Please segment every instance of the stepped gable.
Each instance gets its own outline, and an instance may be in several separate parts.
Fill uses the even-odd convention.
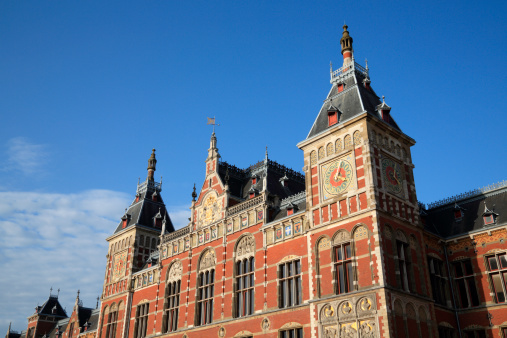
[[[241,169],[226,162],[219,162],[219,168],[218,172],[222,181],[228,184],[231,197],[243,200],[247,199],[252,188],[259,192],[263,191],[264,187],[264,178],[267,178],[266,188],[267,192],[280,198],[285,198],[299,192],[304,191],[305,187],[305,180],[304,175],[276,162],[266,158],[266,159],[255,164],[245,169]],[[257,177],[257,182],[252,185],[252,178]],[[286,176],[285,185],[283,185],[280,180]]]
[[[137,185],[136,196],[132,203],[126,210],[114,233],[117,233],[127,228],[134,226],[139,226],[148,227],[161,232],[161,227],[156,227],[154,220],[155,216],[162,220],[166,216],[166,232],[174,232],[174,227],[165,207],[161,194],[162,188],[162,183],[156,182],[154,180],[154,174],[156,161],[155,156],[155,150],[154,148],[152,154],[149,160],[148,172],[148,176],[145,182]],[[124,223],[126,220],[126,226]]]
[[[330,128],[334,128],[339,125],[365,112],[389,125],[397,130],[402,131],[392,117],[383,119],[378,109],[383,103],[370,85],[369,70],[368,66],[365,68],[355,62],[351,48],[348,55],[342,47],[342,53],[344,56],[344,62],[343,67],[333,71],[331,67],[331,81],[332,86],[310,131],[306,138],[309,139]],[[329,126],[328,119],[328,112],[335,109],[338,111],[339,120],[337,124]],[[344,35],[348,33],[344,25]],[[353,43],[350,37],[350,48]]]
[[[506,181],[441,201],[430,204],[428,208],[423,210],[421,214],[424,225],[427,231],[434,233],[445,238],[455,236],[473,231],[478,231],[507,224],[507,180]],[[485,214],[495,214],[495,223],[485,225],[484,219]]]

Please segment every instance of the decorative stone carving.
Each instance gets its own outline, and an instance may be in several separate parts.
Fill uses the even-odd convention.
[[[352,147],[352,139],[350,135],[346,135],[344,139],[344,144],[345,148],[349,148]]]
[[[353,323],[349,323],[343,324],[341,326],[340,333],[340,337],[345,338],[356,338],[357,336],[357,331],[355,327],[353,327],[357,324],[354,322]]]
[[[320,317],[322,322],[334,322],[336,317],[336,313],[334,308],[333,306],[328,304],[329,305],[325,305],[321,310],[321,314]]]
[[[361,226],[357,228],[354,233],[354,239],[356,240],[360,240],[366,238],[367,238],[368,232],[367,228],[365,226]]]
[[[326,151],[327,155],[328,156],[332,155],[334,152],[333,145],[332,143],[328,143],[326,147]]]
[[[172,265],[169,271],[167,281],[169,282],[173,282],[181,279],[182,273],[182,265],[181,261],[177,260]]]
[[[265,332],[269,330],[270,326],[270,322],[268,318],[264,318],[261,323],[262,330],[265,331]]]
[[[214,268],[216,263],[216,260],[214,252],[212,250],[208,250],[203,256],[201,259],[200,268],[201,271],[210,268]]]
[[[365,321],[360,321],[359,332],[360,330],[360,337],[363,338],[372,338],[376,337],[376,328],[375,321],[373,320],[363,320]]]
[[[361,313],[370,312],[374,310],[372,301],[369,297],[365,297],[361,299],[360,299],[358,303],[357,311],[361,314]]]
[[[334,245],[341,243],[350,241],[350,234],[345,230],[340,230],[335,234],[333,242]]]
[[[221,337],[225,337],[226,331],[224,327],[220,327],[220,329],[218,331],[218,336]]]
[[[335,152],[337,153],[343,150],[342,140],[341,139],[337,139],[335,143]]]
[[[310,162],[312,166],[316,164],[317,162],[317,153],[314,151],[312,151],[310,155]]]
[[[337,336],[337,329],[333,327],[326,327],[325,329],[324,327],[324,332],[323,337],[326,338],[336,338]]]
[[[255,252],[255,241],[253,237],[249,235],[242,238],[238,244],[236,254],[237,254],[237,258],[242,258],[248,256],[253,256]]]
[[[352,313],[353,309],[351,303],[348,301],[344,301],[340,306],[341,311],[343,315],[348,315]]]
[[[406,243],[407,243],[407,240],[405,235],[402,231],[398,230],[396,232],[396,239],[397,239]]]
[[[362,137],[360,132],[359,131],[355,131],[353,135],[354,139],[354,145],[356,146],[361,144],[362,142]]]

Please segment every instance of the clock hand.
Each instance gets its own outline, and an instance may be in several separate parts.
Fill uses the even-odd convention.
[[[342,164],[342,160],[337,167],[337,169],[336,173],[334,177],[334,180],[337,181],[340,176],[339,173],[340,175],[340,169]]]

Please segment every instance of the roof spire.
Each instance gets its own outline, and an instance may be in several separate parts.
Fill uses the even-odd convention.
[[[265,160],[267,163],[268,159],[268,146],[266,146],[265,155]]]
[[[96,299],[97,300],[96,305],[96,309],[98,309],[99,301],[100,297],[98,295]]]
[[[348,27],[345,23],[343,27],[344,31],[340,40],[341,48],[341,54],[342,52],[344,63],[343,61],[343,66],[345,66],[352,62],[353,54],[353,50],[352,46],[353,40],[349,33],[347,29]]]
[[[193,186],[193,191],[191,195],[192,197],[192,201],[194,201],[195,203],[197,195],[196,191],[195,182]]]
[[[148,161],[148,169],[147,167],[148,173],[148,178],[147,176],[148,181],[154,181],[154,173],[156,169],[156,165],[157,161],[155,155],[155,148],[153,148],[152,151],[152,153]]]

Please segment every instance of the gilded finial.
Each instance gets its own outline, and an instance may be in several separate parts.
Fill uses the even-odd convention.
[[[385,103],[385,97],[383,94],[382,98],[384,105]]]

